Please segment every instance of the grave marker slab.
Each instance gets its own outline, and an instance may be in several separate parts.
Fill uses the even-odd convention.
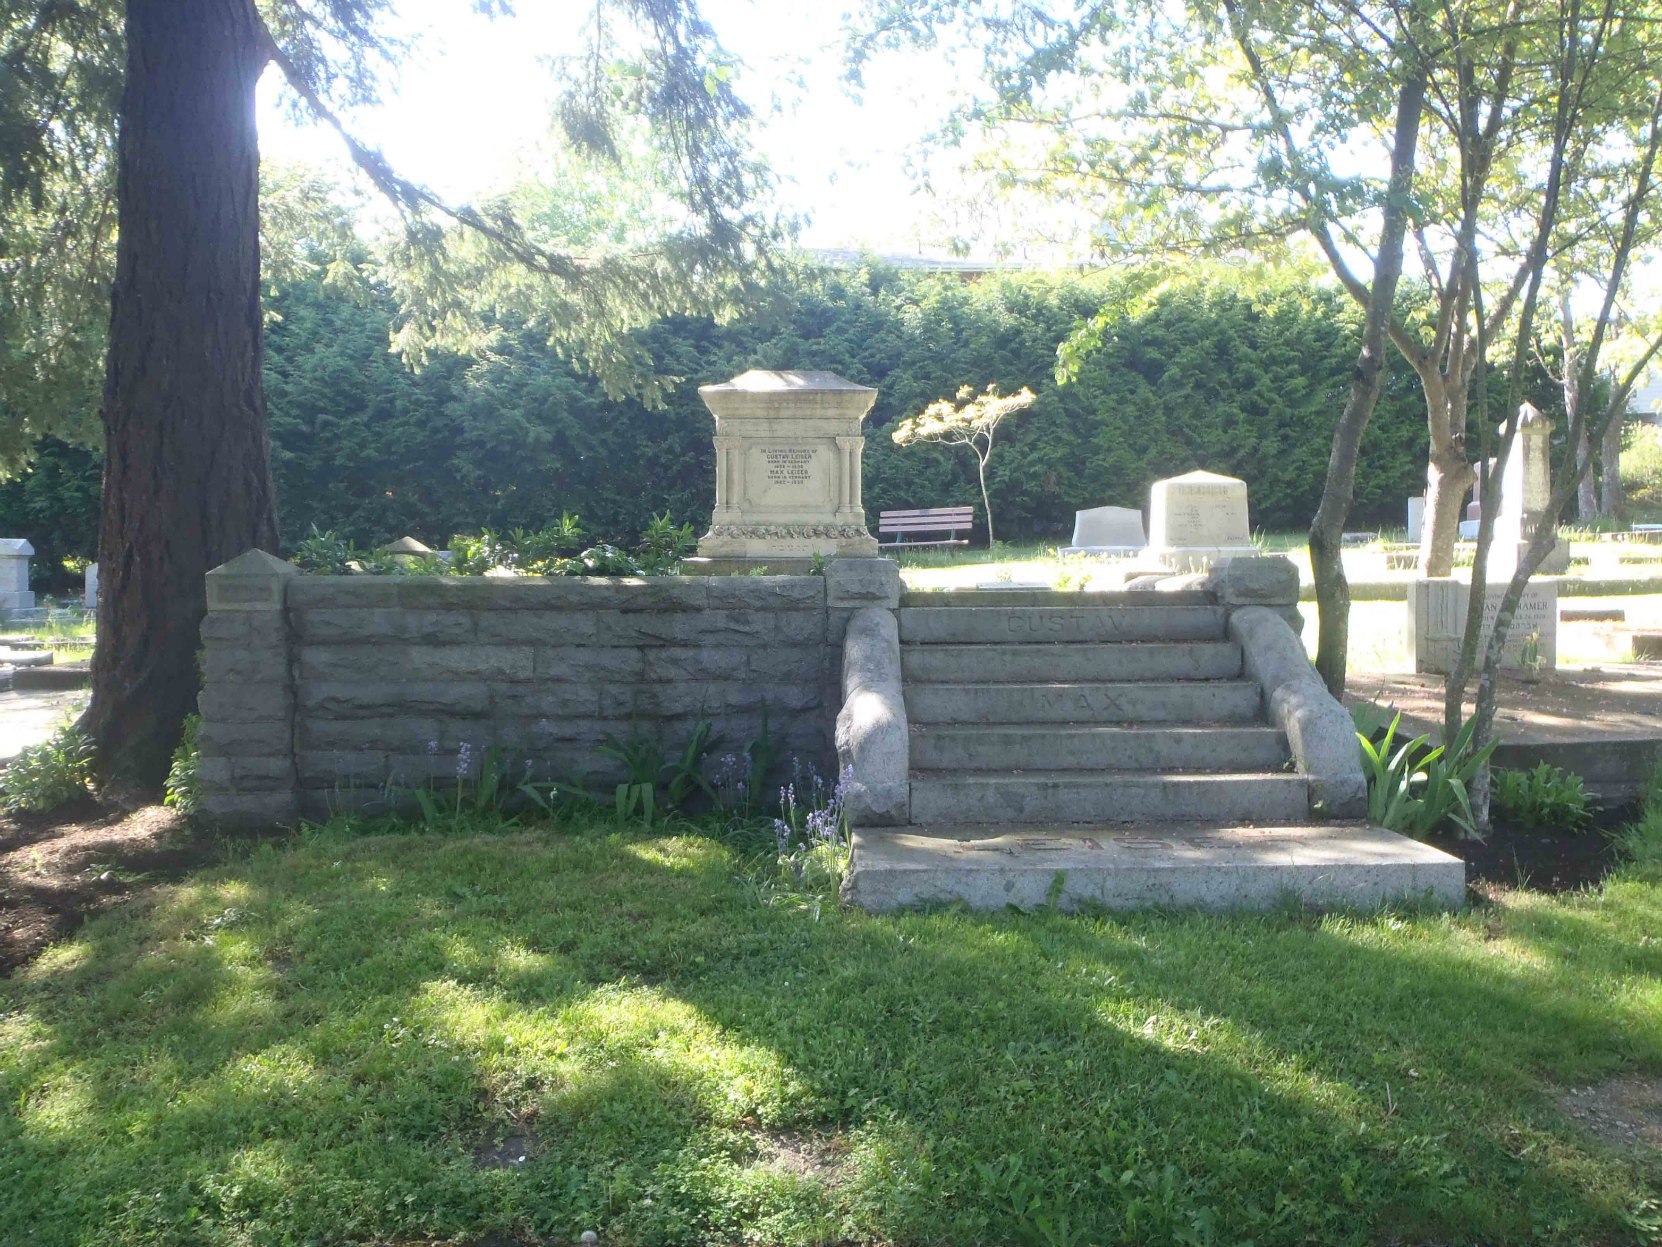
[[[1151,489],[1148,560],[1180,573],[1206,570],[1220,557],[1257,554],[1249,532],[1246,484],[1242,480],[1204,471],[1198,471],[1156,482]]]
[[[1105,506],[1077,511],[1072,544],[1062,550],[1061,554],[1136,554],[1147,545],[1141,514],[1136,508]]]
[[[30,542],[25,539],[0,539],[0,610],[26,610],[35,608],[35,595],[29,590],[29,575],[30,561],[35,552]]]
[[[1427,578],[1408,582],[1407,615],[1408,639],[1417,672],[1445,674],[1452,669],[1464,636],[1470,583],[1454,578]],[[1518,670],[1527,640],[1532,633],[1538,633],[1541,670],[1555,670],[1558,614],[1556,581],[1544,580],[1528,584],[1515,612],[1502,657],[1502,667]],[[1506,586],[1500,583],[1486,586],[1485,611],[1479,645],[1486,644]]]

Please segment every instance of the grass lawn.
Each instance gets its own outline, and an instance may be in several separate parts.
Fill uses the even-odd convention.
[[[1622,1152],[1583,1133],[1557,1105],[1562,1091],[1620,1072],[1662,1075],[1662,866],[1632,867],[1592,895],[1514,894],[1462,916],[973,915],[954,911],[882,919],[769,895],[759,857],[719,838],[646,832],[359,836],[337,826],[259,850],[110,913],[0,985],[0,1244],[568,1243],[592,1227],[605,1243],[1287,1244],[1662,1242],[1662,1162],[1654,1152]]]

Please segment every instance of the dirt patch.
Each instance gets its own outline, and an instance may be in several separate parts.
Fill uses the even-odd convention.
[[[835,1185],[843,1177],[847,1159],[848,1145],[841,1135],[826,1135],[808,1131],[780,1130],[757,1132],[758,1165],[826,1185]]]
[[[1591,738],[1653,738],[1662,733],[1662,664],[1607,664],[1601,667],[1560,670],[1529,682],[1510,670],[1499,673],[1494,734],[1504,741],[1529,742],[1579,741]],[[1404,712],[1404,727],[1415,733],[1440,730],[1443,714],[1443,676],[1424,674],[1352,672],[1348,680],[1346,702],[1369,701]],[[1476,682],[1468,695],[1466,713],[1471,712]]]
[[[1497,822],[1482,842],[1434,836],[1430,844],[1466,862],[1468,882],[1478,887],[1517,888],[1550,893],[1571,891],[1595,885],[1621,863],[1610,834],[1638,816],[1632,808],[1600,812],[1592,826],[1580,831],[1534,829]]]
[[[1662,1078],[1628,1073],[1594,1085],[1569,1090],[1558,1099],[1561,1108],[1591,1134],[1607,1144],[1622,1148],[1643,1148],[1662,1150]]]
[[[75,930],[89,917],[222,857],[222,842],[194,833],[182,817],[166,807],[151,805],[134,808],[105,807],[88,798],[46,816],[0,817],[0,975],[7,974],[38,956],[45,947]]]
[[[536,1140],[530,1133],[514,1132],[499,1140],[494,1140],[477,1148],[474,1154],[474,1166],[483,1169],[515,1169],[527,1163],[535,1153]]]

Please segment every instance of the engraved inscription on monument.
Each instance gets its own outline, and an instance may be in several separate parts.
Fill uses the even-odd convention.
[[[764,514],[778,509],[830,508],[835,506],[838,481],[834,473],[824,469],[824,451],[818,447],[761,443],[750,448],[746,470],[751,483],[749,505],[756,512]]]
[[[760,449],[767,466],[767,478],[770,483],[793,486],[805,484],[810,478],[810,468],[816,451],[806,448],[769,448]]]

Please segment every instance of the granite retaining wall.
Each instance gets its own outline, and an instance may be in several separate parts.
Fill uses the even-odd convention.
[[[852,610],[891,597],[885,570],[854,565],[824,576],[653,579],[649,580],[434,577],[302,576],[287,564],[256,550],[208,574],[200,766],[204,813],[224,823],[269,824],[384,804],[430,779],[453,780],[464,751],[472,770],[493,747],[517,776],[528,762],[536,779],[616,780],[619,766],[598,751],[607,736],[652,735],[669,757],[679,753],[699,720],[711,720],[722,741],[717,752],[736,751],[761,733],[764,714],[787,767],[794,756],[828,771],[834,763],[833,729],[840,698],[842,633]]]

